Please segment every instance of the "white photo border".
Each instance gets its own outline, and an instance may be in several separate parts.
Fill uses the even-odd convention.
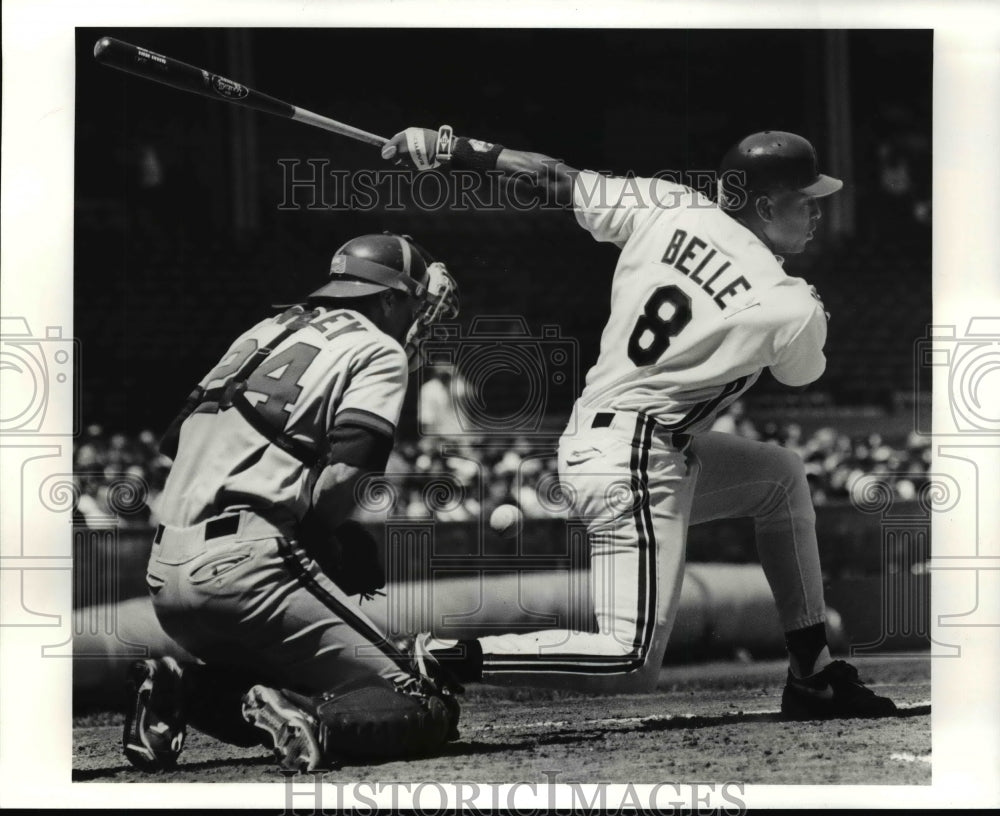
[[[996,144],[1000,121],[1000,9],[989,2],[844,2],[624,2],[588,5],[537,0],[450,3],[404,0],[393,2],[283,3],[271,0],[123,4],[106,0],[9,0],[3,4],[2,285],[3,313],[23,316],[32,327],[58,325],[73,337],[73,192],[75,27],[84,26],[322,27],[331,26],[457,27],[870,28],[934,28],[934,323],[964,326],[973,315],[1000,316],[1000,247],[995,226],[1000,208],[1000,165]],[[284,785],[71,783],[71,660],[41,660],[36,630],[14,627],[1,630],[0,785],[7,807],[286,807]],[[945,640],[962,644],[962,659],[933,661],[933,781],[931,786],[747,786],[744,797],[750,807],[908,807],[1000,805],[1000,696],[997,690],[997,628],[949,628]],[[934,576],[935,611],[972,607],[967,575],[945,571]],[[968,556],[970,531],[934,527],[935,556]],[[69,615],[69,580],[64,570],[53,569],[52,593],[63,598]],[[981,496],[1000,496],[994,467],[982,472]],[[517,801],[522,808],[549,804],[545,795],[526,792]],[[71,441],[53,442],[67,468],[71,468]],[[999,598],[978,598],[1000,621]],[[996,548],[996,528],[979,533]],[[2,475],[5,486],[19,475],[8,467]],[[1000,450],[995,441],[987,460],[996,464]],[[944,398],[935,382],[935,405]],[[43,536],[50,532],[39,526],[31,535]],[[4,600],[4,617],[12,611]]]

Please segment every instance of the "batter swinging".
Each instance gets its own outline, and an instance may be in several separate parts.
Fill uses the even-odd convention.
[[[783,384],[803,387],[824,373],[827,315],[812,286],[782,271],[783,255],[802,252],[820,217],[818,199],[839,191],[843,182],[818,172],[815,149],[804,137],[778,131],[758,132],[737,143],[722,160],[718,204],[687,187],[661,179],[608,177],[571,168],[549,157],[453,136],[447,126],[438,132],[413,127],[396,135],[383,150],[382,157],[423,170],[443,164],[532,180],[538,193],[573,209],[578,223],[598,240],[621,248],[611,287],[611,315],[602,335],[600,351],[559,446],[559,471],[576,516],[586,521],[592,557],[592,587],[598,631],[557,630],[485,637],[435,651],[465,679],[619,692],[649,690],[655,685],[681,593],[687,526],[719,517],[753,516],[758,549],[785,631],[791,661],[781,706],[785,717],[882,716],[895,712],[894,704],[863,686],[853,665],[832,660],[826,642],[823,592],[811,501],[802,463],[794,453],[749,440],[708,432],[714,418],[753,384],[766,367]]]

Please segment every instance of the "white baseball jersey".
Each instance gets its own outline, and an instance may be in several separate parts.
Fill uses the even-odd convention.
[[[622,249],[612,283],[611,314],[602,336],[598,362],[590,369],[579,402],[580,407],[642,412],[672,430],[694,433],[710,428],[714,416],[753,384],[766,366],[780,382],[802,386],[817,379],[826,367],[823,351],[827,328],[824,310],[804,280],[786,275],[780,262],[756,236],[698,192],[666,180],[629,177],[615,179],[584,170],[574,182],[574,208],[578,222],[599,241],[613,243]]]
[[[399,343],[375,327],[367,318],[351,310],[318,308],[305,325],[280,342],[246,379],[246,397],[256,412],[271,426],[313,451],[324,451],[329,430],[337,423],[351,422],[393,436],[399,417],[408,379],[407,357]],[[317,471],[269,440],[234,408],[220,409],[220,401],[225,402],[225,388],[257,351],[270,345],[304,310],[295,306],[278,316],[264,320],[238,338],[215,368],[200,382],[206,397],[181,428],[178,452],[160,502],[161,521],[174,526],[192,526],[227,509],[283,509],[298,521],[309,508]]]

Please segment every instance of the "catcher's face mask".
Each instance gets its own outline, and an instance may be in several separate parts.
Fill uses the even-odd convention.
[[[421,345],[430,333],[431,326],[438,322],[455,318],[459,311],[459,303],[457,285],[442,262],[432,262],[427,269],[426,290],[417,307],[414,321],[407,334],[403,345],[409,361],[409,370],[413,373],[422,363]]]

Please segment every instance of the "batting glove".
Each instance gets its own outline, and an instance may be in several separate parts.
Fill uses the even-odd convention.
[[[436,131],[424,128],[411,127],[397,134],[384,145],[381,152],[383,159],[390,160],[398,166],[408,166],[420,171],[437,168],[450,161],[453,142],[452,127],[444,125]]]

